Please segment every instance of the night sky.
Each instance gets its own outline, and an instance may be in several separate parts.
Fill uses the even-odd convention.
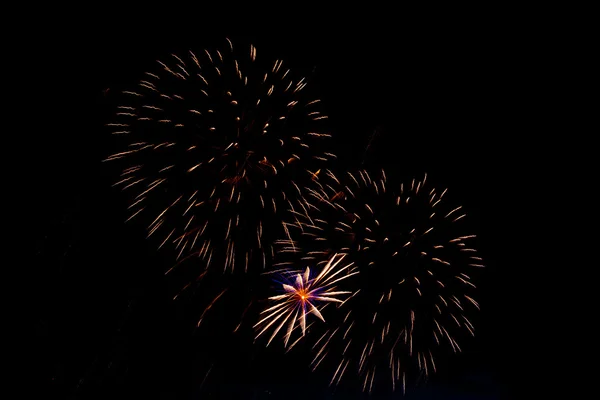
[[[36,224],[30,261],[36,272],[32,290],[38,300],[34,322],[36,363],[33,378],[53,398],[112,398],[125,395],[135,398],[187,399],[202,398],[278,399],[369,398],[349,383],[329,389],[329,373],[311,373],[301,357],[283,357],[278,346],[266,350],[223,339],[201,344],[192,327],[198,316],[186,313],[186,307],[174,301],[163,272],[172,265],[171,254],[156,250],[156,243],[145,239],[144,224],[125,224],[127,201],[112,185],[116,178],[101,160],[114,151],[104,126],[112,110],[113,92],[135,84],[144,71],[164,55],[222,44],[224,38],[255,44],[261,57],[286,60],[288,66],[309,75],[329,117],[340,163],[351,168],[382,168],[420,177],[425,172],[451,188],[470,215],[479,236],[478,247],[488,267],[478,297],[483,310],[476,318],[477,337],[464,344],[463,353],[449,358],[438,374],[408,390],[407,399],[489,399],[510,398],[524,366],[515,364],[514,308],[517,300],[510,297],[513,274],[522,266],[511,251],[510,237],[514,229],[510,188],[515,179],[520,138],[526,128],[516,122],[525,111],[524,102],[511,100],[528,94],[522,86],[529,73],[525,46],[514,48],[500,26],[489,30],[485,23],[445,30],[395,28],[373,21],[341,24],[337,29],[323,22],[290,26],[284,33],[273,26],[247,23],[234,27],[168,23],[125,19],[72,27],[68,23],[40,42],[39,55],[49,63],[39,104],[47,104],[46,128],[35,140],[39,152],[36,190],[46,195],[31,212]],[[215,349],[223,349],[223,359],[216,363],[204,356],[215,353]],[[371,398],[401,398],[388,392]]]

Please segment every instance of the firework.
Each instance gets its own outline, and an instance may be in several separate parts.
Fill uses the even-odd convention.
[[[270,235],[280,227],[271,216],[287,207],[287,202],[300,192],[296,179],[310,179],[320,163],[335,158],[333,154],[320,149],[321,139],[329,137],[324,126],[327,117],[319,111],[320,101],[308,93],[306,78],[297,77],[278,60],[271,64],[261,63],[254,46],[234,51],[233,43],[228,40],[225,48],[220,50],[193,52],[183,55],[172,54],[167,60],[157,62],[155,71],[145,73],[136,88],[124,91],[122,103],[118,108],[115,121],[108,124],[117,139],[124,147],[106,159],[120,162],[123,170],[116,186],[130,193],[133,199],[129,207],[130,216],[148,221],[148,237],[157,235],[159,246],[174,245],[177,260],[192,256],[200,257],[206,266],[216,265],[221,271],[248,270],[253,258],[264,268],[272,254]]]
[[[377,378],[391,379],[393,390],[399,385],[404,389],[406,380],[412,376],[426,376],[436,371],[436,354],[449,350],[459,352],[458,334],[474,335],[474,328],[468,314],[479,307],[471,292],[475,287],[473,275],[484,265],[471,243],[474,236],[466,232],[465,215],[461,207],[447,202],[447,191],[429,187],[426,174],[422,181],[416,179],[390,188],[383,171],[378,179],[373,179],[366,170],[338,177],[326,170],[307,190],[308,195],[294,203],[285,226],[287,238],[277,242],[278,256],[276,265],[289,268],[300,263],[322,264],[334,253],[345,254],[357,267],[359,274],[343,282],[341,289],[354,292],[343,304],[327,310],[327,324],[313,347],[316,353],[312,368],[317,368],[327,355],[334,371],[331,383],[339,383],[342,377],[350,371],[359,373],[363,390],[371,390]]]
[[[326,263],[317,276],[312,279],[310,266],[303,272],[291,272],[287,271],[282,274],[286,279],[286,283],[281,283],[283,294],[270,297],[269,300],[277,302],[274,306],[268,308],[261,313],[261,319],[254,327],[260,327],[257,338],[271,328],[275,328],[267,344],[271,342],[280,330],[287,324],[287,329],[285,335],[284,345],[287,346],[295,326],[301,327],[303,337],[306,332],[306,322],[307,314],[313,314],[325,323],[321,312],[318,307],[319,303],[344,303],[336,296],[352,294],[350,291],[337,291],[335,284],[356,274],[352,269],[352,263],[340,265],[345,256],[334,254]]]

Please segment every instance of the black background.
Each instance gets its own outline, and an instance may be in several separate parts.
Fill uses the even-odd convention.
[[[141,17],[97,17],[92,24],[64,22],[53,27],[33,51],[38,62],[40,118],[46,122],[35,138],[35,191],[45,196],[30,213],[37,225],[32,262],[36,274],[31,287],[37,301],[34,379],[55,398],[109,398],[122,395],[156,398],[361,398],[362,394],[344,386],[336,390],[327,387],[327,377],[310,374],[306,367],[272,353],[227,367],[215,367],[207,377],[201,348],[188,324],[194,319],[171,302],[162,273],[171,262],[148,241],[140,227],[124,225],[126,203],[110,185],[115,181],[100,161],[112,152],[103,126],[110,112],[111,92],[135,83],[143,71],[163,55],[223,44],[223,38],[255,44],[261,57],[285,59],[295,69],[310,74],[330,119],[342,165],[400,171],[407,176],[428,174],[452,189],[478,228],[480,250],[488,267],[479,298],[482,306],[476,339],[440,374],[408,393],[408,398],[510,398],[524,371],[518,325],[522,312],[514,277],[526,267],[519,255],[518,194],[529,174],[524,170],[534,122],[530,120],[543,71],[537,69],[535,36],[516,36],[509,23],[483,18],[475,23],[415,24],[409,27],[364,16],[354,21],[324,18],[287,25],[283,19],[272,25],[272,17],[235,23],[226,17],[215,21],[206,12],[201,17],[182,20],[166,17],[152,20]],[[211,345],[229,354],[259,352],[223,341]]]

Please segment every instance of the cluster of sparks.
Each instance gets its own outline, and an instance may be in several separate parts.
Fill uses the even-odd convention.
[[[345,256],[334,254],[327,262],[325,266],[316,277],[311,278],[311,270],[308,266],[304,273],[286,273],[292,276],[288,283],[282,283],[283,294],[270,297],[269,300],[278,303],[263,311],[260,315],[265,315],[254,327],[260,327],[257,338],[271,328],[274,328],[267,345],[271,342],[287,323],[286,332],[284,336],[284,345],[287,346],[295,327],[300,326],[304,337],[307,328],[306,319],[308,314],[313,314],[325,323],[324,317],[315,304],[326,303],[344,303],[338,296],[351,294],[353,292],[336,290],[336,284],[358,273],[352,270],[352,263],[340,265]]]
[[[255,46],[238,56],[230,40],[226,49],[173,56],[168,62],[158,61],[159,71],[146,73],[136,89],[124,91],[125,101],[118,109],[116,122],[108,124],[116,138],[124,138],[127,147],[104,160],[126,162],[116,186],[134,192],[128,220],[142,214],[149,221],[147,237],[162,234],[159,247],[174,245],[178,264],[195,257],[204,267],[195,281],[203,280],[211,265],[216,265],[218,273],[242,269],[245,275],[258,252],[262,272],[270,267],[285,281],[279,282],[282,293],[267,298],[274,304],[262,311],[255,326],[257,338],[270,331],[268,346],[281,332],[285,348],[291,348],[308,334],[310,314],[319,319],[312,363],[313,371],[326,359],[332,361],[334,372],[330,384],[338,384],[347,371],[354,369],[361,378],[363,391],[372,390],[376,375],[390,375],[394,391],[398,384],[405,388],[407,375],[416,367],[418,374],[427,376],[436,370],[434,351],[447,345],[455,352],[462,351],[453,332],[459,330],[474,335],[474,327],[467,315],[471,307],[480,308],[468,291],[475,288],[471,271],[483,267],[482,260],[470,243],[475,236],[464,232],[463,207],[446,207],[446,190],[429,189],[425,178],[390,187],[384,172],[375,180],[364,170],[338,177],[323,166],[337,157],[321,148],[322,139],[330,137],[322,124],[328,118],[319,111],[319,100],[306,95],[306,78],[294,79],[279,59],[267,68],[257,62]],[[222,287],[200,316],[198,327],[209,310],[230,288]],[[284,239],[274,240],[280,227]],[[296,341],[291,341],[296,330],[302,331]],[[279,217],[287,212],[284,223]]]
[[[389,190],[383,170],[379,179],[372,179],[367,171],[348,173],[342,180],[327,170],[312,188],[307,188],[308,195],[300,199],[290,211],[290,218],[286,225],[287,239],[278,241],[280,261],[274,265],[291,267],[299,263],[321,264],[333,253],[343,253],[357,266],[358,276],[345,282],[344,288],[353,293],[339,306],[327,314],[329,323],[313,347],[316,353],[312,363],[314,370],[328,356],[334,360],[335,371],[331,383],[338,383],[351,364],[363,379],[363,389],[371,391],[376,373],[390,376],[394,390],[399,381],[404,389],[407,374],[416,365],[418,374],[426,376],[436,370],[434,351],[446,344],[455,352],[462,350],[452,332],[458,329],[474,335],[474,326],[466,315],[470,307],[479,308],[477,301],[465,292],[476,287],[466,269],[477,269],[483,267],[481,259],[468,243],[475,235],[460,234],[465,216],[461,207],[445,208],[446,190],[426,189],[427,176],[421,181],[413,179],[408,185],[401,184],[398,190]]]
[[[256,48],[250,44],[249,51],[237,55],[231,41],[227,40],[226,50],[205,51],[197,54],[190,51],[186,56],[173,55],[169,61],[158,61],[158,71],[146,73],[136,89],[124,91],[125,103],[118,107],[117,120],[109,125],[114,135],[125,140],[126,148],[108,157],[107,161],[122,160],[126,163],[116,186],[134,193],[128,220],[140,215],[152,222],[147,226],[148,236],[161,235],[159,249],[168,243],[174,245],[178,261],[190,257],[199,257],[207,268],[216,263],[225,271],[233,271],[239,264],[246,271],[256,254],[264,269],[273,253],[267,234],[273,215],[287,207],[287,202],[301,191],[294,179],[298,176],[315,174],[307,166],[336,158],[334,154],[320,150],[321,140],[330,136],[322,124],[328,118],[319,111],[319,101],[306,93],[307,79],[294,79],[279,59],[271,67],[258,63]]]

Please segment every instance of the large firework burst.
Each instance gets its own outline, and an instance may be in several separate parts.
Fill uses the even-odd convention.
[[[344,303],[338,296],[351,294],[353,292],[336,290],[336,284],[358,273],[352,270],[352,264],[341,264],[345,256],[334,254],[329,259],[316,277],[311,277],[311,271],[309,266],[304,272],[295,272],[285,271],[281,274],[286,282],[280,282],[283,294],[272,296],[268,300],[275,301],[275,305],[261,312],[261,318],[255,326],[260,329],[256,337],[260,336],[272,327],[273,332],[267,344],[268,345],[282,328],[287,324],[284,345],[287,346],[295,326],[301,327],[303,337],[306,332],[306,322],[307,314],[313,314],[324,322],[326,322],[319,310],[319,304],[333,303]]]
[[[146,73],[135,88],[123,92],[124,98],[114,121],[109,126],[126,147],[111,156],[107,160],[120,160],[124,169],[116,186],[133,193],[130,218],[141,215],[148,223],[148,235],[160,236],[159,246],[174,244],[178,258],[194,255],[202,258],[206,266],[215,265],[222,270],[236,270],[247,271],[253,258],[258,258],[263,269],[272,253],[270,234],[280,226],[271,215],[286,207],[288,200],[298,194],[301,183],[295,180],[309,179],[318,168],[319,163],[334,158],[333,154],[320,150],[321,139],[328,137],[323,124],[327,117],[318,110],[320,101],[307,93],[307,79],[293,76],[280,59],[268,65],[258,60],[256,48],[252,45],[242,51],[235,51],[232,42],[228,40],[225,49],[171,55],[168,60],[158,61],[156,71]]]
[[[337,177],[327,170],[308,191],[308,195],[294,203],[286,225],[287,238],[278,242],[278,265],[288,267],[303,263],[322,264],[334,253],[347,254],[347,260],[354,262],[360,273],[345,282],[341,289],[353,291],[353,295],[338,308],[330,308],[325,316],[329,323],[312,348],[317,352],[312,364],[315,369],[326,357],[335,370],[331,382],[337,384],[347,371],[357,372],[361,377],[362,389],[371,391],[376,377],[391,378],[393,390],[400,382],[403,388],[408,375],[428,375],[436,370],[436,353],[445,350],[460,351],[458,340],[460,332],[474,335],[474,328],[468,316],[469,312],[480,307],[470,291],[475,288],[472,276],[483,264],[475,249],[469,244],[475,236],[465,232],[465,215],[461,207],[447,202],[447,191],[429,187],[426,174],[422,181],[416,180],[390,187],[382,170],[380,178],[373,179],[366,170]]]

